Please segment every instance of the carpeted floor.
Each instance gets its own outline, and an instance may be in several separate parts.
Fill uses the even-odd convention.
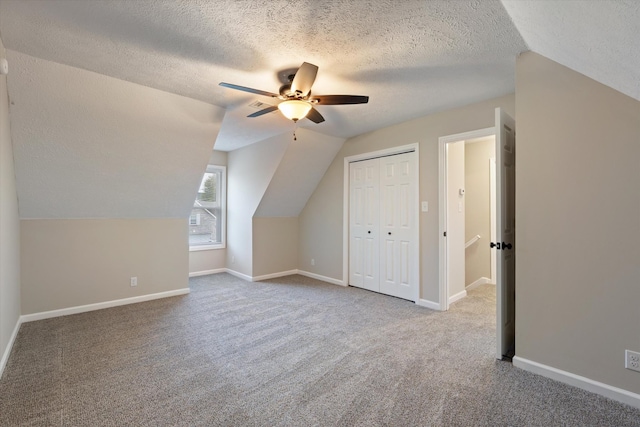
[[[296,275],[258,283],[249,283],[225,274],[191,278],[189,295],[23,324],[0,384],[0,425],[101,426],[499,426],[640,426],[640,410],[516,369],[509,363],[494,360],[495,320],[495,290],[490,284],[474,290],[445,313],[432,311],[409,302],[353,288],[343,288]]]

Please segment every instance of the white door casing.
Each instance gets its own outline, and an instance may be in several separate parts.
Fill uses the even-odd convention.
[[[449,248],[449,241],[447,224],[449,200],[450,198],[447,193],[448,183],[448,160],[447,156],[448,146],[453,143],[495,135],[495,127],[488,128],[457,134],[445,136],[439,138],[439,234],[440,238],[439,251],[439,294],[437,303],[429,301],[429,303],[443,312],[449,309],[449,297],[451,293],[449,287],[449,264],[448,260]],[[464,237],[462,237],[462,246],[464,249]],[[457,211],[457,201],[453,209]]]
[[[515,121],[498,107],[495,112],[496,132],[496,203],[496,239],[497,261],[496,276],[497,358],[501,359],[511,351],[515,350],[515,247],[516,243],[515,224]]]

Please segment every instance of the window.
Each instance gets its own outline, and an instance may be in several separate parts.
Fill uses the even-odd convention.
[[[189,219],[189,242],[190,250],[200,250],[220,248],[225,248],[226,184],[226,168],[222,166],[209,165],[202,179]]]

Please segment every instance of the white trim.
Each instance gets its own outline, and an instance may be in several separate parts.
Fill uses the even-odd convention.
[[[189,277],[195,277],[208,275],[226,272],[228,270],[225,268],[217,268],[219,269],[206,270],[202,271],[192,272],[189,273]]]
[[[14,343],[19,331],[20,327],[23,322],[22,315],[17,321],[11,336],[7,344],[4,352],[0,361],[0,378],[1,378],[5,367],[7,363],[13,347]]]
[[[306,271],[300,270],[298,270],[297,274],[318,280],[337,285],[345,287],[347,286],[343,281],[314,273]]]
[[[485,284],[490,284],[495,285],[490,278],[485,277],[481,277],[464,288],[467,290],[471,290]]]
[[[468,291],[464,290],[450,297],[449,296],[448,303],[449,305],[467,296],[467,292]]]
[[[450,302],[450,298],[447,298],[448,294],[447,269],[447,255],[446,239],[443,234],[446,230],[446,216],[447,212],[446,207],[446,184],[447,161],[445,148],[447,143],[451,143],[495,135],[495,127],[481,129],[462,133],[439,137],[438,141],[439,159],[439,246],[439,301],[442,311],[446,311]]]
[[[521,369],[579,388],[640,409],[640,394],[635,393],[600,382],[565,371],[517,356],[513,356],[513,365]]]
[[[247,281],[252,282],[254,281],[252,277],[228,268],[226,268],[225,271],[229,274]]]
[[[211,245],[203,245],[189,246],[189,252],[201,251],[208,250],[214,250],[225,249],[226,245],[223,243],[219,244]]]
[[[415,177],[415,197],[417,217],[416,218],[416,237],[418,235],[416,263],[418,285],[414,298],[414,302],[419,301],[421,282],[420,255],[420,198],[419,193],[420,185],[419,174],[420,166],[419,143],[413,143],[405,145],[393,147],[381,150],[353,155],[344,158],[343,175],[343,281],[344,286],[348,286],[349,282],[348,272],[349,258],[349,190],[350,186],[349,163],[364,160],[405,153],[406,152],[415,152],[416,159],[415,159],[418,172]]]
[[[115,300],[67,308],[30,314],[20,316],[22,323],[63,316],[98,310],[108,308],[142,302],[169,297],[187,294],[191,293],[189,288],[184,288],[175,290],[151,294]]]
[[[496,242],[496,204],[497,206],[496,197],[496,165],[495,158],[493,157],[489,159],[490,165],[489,164],[490,172],[490,242]],[[497,277],[497,267],[496,252],[498,251],[490,250],[491,281],[495,284]],[[494,140],[494,150],[495,148],[495,138]]]
[[[423,299],[419,299],[419,300],[415,302],[416,305],[427,308],[440,311],[441,309],[440,304],[432,301]]]
[[[255,282],[275,278],[293,275],[297,274],[332,284],[343,286],[348,286],[340,280],[301,270],[294,269],[294,270],[285,271],[258,276],[251,276],[226,268],[219,268],[221,269],[210,270],[198,272],[190,273],[188,277],[193,277],[219,273],[225,272],[234,276],[250,282]]]
[[[298,270],[294,268],[294,270],[285,271],[268,274],[259,276],[253,276],[251,279],[253,282],[276,278],[298,274]]]

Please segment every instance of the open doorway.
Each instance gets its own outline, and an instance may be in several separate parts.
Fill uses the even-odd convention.
[[[444,144],[445,169],[444,192],[446,243],[446,299],[447,305],[467,296],[466,292],[486,284],[495,285],[496,275],[496,260],[495,253],[489,246],[489,242],[495,241],[495,216],[496,210],[495,187],[495,135],[493,129],[467,134],[465,138],[457,140],[453,138]]]
[[[495,127],[439,138],[440,177],[439,181],[440,231],[440,283],[439,302],[441,311],[448,310],[449,304],[466,296],[468,285],[495,280],[496,312],[496,354],[498,359],[509,358],[515,351],[515,278],[516,237],[515,228],[515,141],[515,121],[498,107],[495,112]],[[489,238],[482,242],[482,235],[470,231],[467,235],[465,217],[468,211],[465,207],[466,188],[464,168],[465,158],[465,145],[479,143],[494,136],[495,178],[493,187],[495,191],[491,205],[494,206],[494,233],[490,232]],[[487,245],[495,258],[495,267],[491,268],[491,278],[467,278],[466,263],[466,250],[477,243]]]

